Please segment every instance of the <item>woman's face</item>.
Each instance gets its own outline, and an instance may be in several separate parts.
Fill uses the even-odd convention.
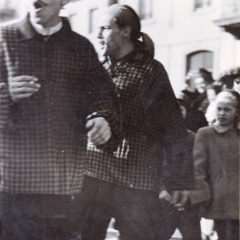
[[[194,80],[195,86],[198,92],[200,93],[204,93],[206,89],[206,84],[203,78],[201,77],[199,77]]]
[[[116,22],[115,18],[109,15],[103,15],[100,21],[99,27],[99,31],[98,35],[99,43],[101,46],[101,54],[105,56],[113,55],[116,58],[118,58],[121,51],[123,47],[123,32],[119,27]]]

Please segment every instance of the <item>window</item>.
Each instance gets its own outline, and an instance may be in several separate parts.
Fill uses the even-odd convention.
[[[96,8],[92,9],[91,9],[89,13],[89,33],[93,33],[96,29],[97,28],[98,14],[97,16],[98,12],[98,9]]]
[[[21,3],[20,3],[15,0],[1,0],[0,3],[0,23],[2,23],[11,20],[12,20],[19,16],[17,15],[19,14],[18,9],[19,8]]]
[[[144,19],[148,19],[152,18],[152,0],[139,0],[139,16],[141,20]]]
[[[199,9],[203,9],[207,8],[211,6],[211,0],[194,0],[194,11],[198,11]]]
[[[187,64],[186,73],[192,76],[192,81],[199,76],[199,70],[200,68],[204,68],[209,71],[212,72],[213,70],[213,59],[214,55],[213,52],[202,50],[203,51],[198,51],[191,53],[187,55]],[[193,81],[191,84],[191,87],[193,87]]]
[[[115,4],[119,3],[118,2],[118,0],[109,0],[109,6]]]
[[[17,13],[16,12],[14,9],[0,9],[0,23],[2,23],[13,19],[16,18]]]
[[[191,53],[187,55],[187,73],[190,72],[194,72],[198,71],[199,68],[203,68],[207,69],[211,71],[213,68],[213,53],[209,51],[201,50],[203,51],[199,51]]]

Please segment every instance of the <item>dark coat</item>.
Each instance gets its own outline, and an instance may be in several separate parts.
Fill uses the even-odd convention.
[[[194,147],[194,156],[197,167],[197,174],[196,172],[198,188],[203,190],[199,192],[199,198],[206,201],[209,197],[209,189],[211,196],[211,201],[207,207],[205,217],[212,219],[239,219],[239,163],[240,139],[239,130],[229,130],[223,133],[217,132],[214,127],[207,127],[199,130],[196,136]]]

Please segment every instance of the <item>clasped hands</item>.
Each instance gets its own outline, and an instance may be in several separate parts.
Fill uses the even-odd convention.
[[[23,99],[31,97],[34,93],[38,92],[41,86],[38,82],[37,78],[33,76],[23,75],[24,76],[19,76],[11,78],[9,81],[9,91],[11,98],[14,103],[16,103]],[[94,144],[96,146],[98,146],[104,144],[110,139],[112,134],[111,131],[109,124],[103,117],[97,117],[87,121],[86,125],[86,129],[88,129],[88,140]]]
[[[164,200],[170,202],[175,207],[179,210],[177,211],[183,211],[184,209],[184,207],[189,199],[189,191],[184,190],[180,191],[173,191],[171,196],[166,190],[164,190],[159,194],[159,198],[160,200]]]

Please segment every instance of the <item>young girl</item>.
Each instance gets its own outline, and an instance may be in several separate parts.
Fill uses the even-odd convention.
[[[197,133],[194,145],[194,156],[197,167],[196,170],[197,183],[199,184],[198,189],[199,189],[207,183],[209,187],[211,196],[211,200],[206,208],[206,211],[203,217],[211,219],[214,219],[215,226],[219,239],[220,240],[239,240],[239,164],[240,136],[239,131],[236,126],[240,110],[240,95],[236,92],[232,90],[224,90],[223,92],[219,93],[216,99],[217,122],[212,126],[207,127],[200,129]],[[202,196],[208,197],[202,190]],[[201,198],[201,190],[200,193],[199,198]]]

